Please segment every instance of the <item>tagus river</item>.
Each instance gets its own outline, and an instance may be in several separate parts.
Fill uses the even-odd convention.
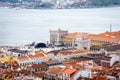
[[[49,41],[49,29],[53,29],[52,30],[60,28],[65,30],[69,30],[69,32],[81,32],[98,33],[108,31],[109,31],[110,24],[112,24],[112,31],[120,30],[120,8],[118,7],[114,7],[116,8],[103,8],[85,9],[67,9],[49,10],[45,10],[27,9],[20,9],[20,10],[4,8],[0,8],[0,46],[3,45],[21,45],[29,43],[31,43],[34,41],[38,42],[40,41],[44,42]]]

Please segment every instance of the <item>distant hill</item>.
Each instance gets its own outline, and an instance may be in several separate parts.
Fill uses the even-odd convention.
[[[120,5],[120,0],[90,0],[91,4],[95,6],[103,6],[116,5]]]
[[[112,6],[110,7],[115,6],[119,6],[120,4],[120,0],[0,0],[0,2],[4,2],[17,3],[26,3],[27,8],[28,7],[30,6],[31,7],[32,5],[32,8],[85,8],[100,7],[107,7]],[[29,3],[36,3],[34,5],[32,4],[30,5]],[[27,5],[29,4],[29,6]]]

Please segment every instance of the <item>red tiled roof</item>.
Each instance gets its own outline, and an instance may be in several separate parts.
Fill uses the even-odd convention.
[[[45,76],[45,72],[40,72],[42,73],[36,73],[35,76],[42,78]]]
[[[92,70],[101,70],[103,68],[100,66],[94,66],[93,65]]]
[[[100,76],[96,79],[99,80],[107,80],[107,76]]]
[[[69,75],[75,72],[77,70],[73,68],[66,68],[63,72],[63,74],[68,74]]]
[[[67,51],[62,51],[61,54],[66,55],[75,54],[88,52],[88,50],[65,50]]]
[[[18,73],[18,71],[16,70],[14,70],[13,73]]]
[[[93,73],[92,72],[92,77],[97,77],[97,74]]]
[[[3,70],[3,68],[0,68],[0,70]]]
[[[3,72],[6,74],[11,74],[12,72],[12,70],[7,69]]]
[[[67,67],[71,67],[72,66],[74,68],[80,68],[81,66],[82,65],[78,63],[74,63],[70,62],[72,63],[62,63],[63,65]]]
[[[16,59],[20,60],[28,60],[28,57],[26,56],[21,56]]]
[[[0,51],[0,55],[1,54],[4,52]]]
[[[53,60],[45,62],[47,64],[52,64],[60,62],[57,60]]]
[[[109,33],[111,32],[97,34],[93,34],[85,35],[83,33],[82,37],[85,38],[93,40],[98,40],[102,41],[115,42],[119,42],[120,40],[120,31],[114,31],[116,32],[113,32]]]
[[[80,38],[81,37],[86,39],[97,40],[102,41],[115,42],[119,42],[120,40],[120,31],[116,31],[114,32],[110,32],[112,33],[108,32],[97,34],[91,34],[81,33],[81,34]],[[66,37],[73,38],[75,38],[79,33],[80,35],[80,33],[76,32],[74,33],[68,33]]]
[[[14,78],[8,78],[10,79],[6,79],[9,80],[14,80]]]
[[[75,78],[73,77],[80,71],[75,71],[74,74],[71,75],[71,78]]]
[[[2,71],[1,73],[0,71],[0,75],[3,75]]]
[[[116,61],[113,65],[113,66],[118,67],[120,67],[120,61]]]
[[[62,69],[63,68],[58,67],[54,67],[50,69],[47,73],[55,74],[59,73]]]
[[[44,68],[49,67],[44,63],[40,64],[33,64],[31,67],[35,69],[42,68]]]
[[[31,58],[36,58],[43,57],[45,56],[41,53],[36,53],[35,55],[29,54],[27,55]]]
[[[65,36],[71,38],[75,38],[79,33],[80,32],[76,32],[72,33],[69,33]]]

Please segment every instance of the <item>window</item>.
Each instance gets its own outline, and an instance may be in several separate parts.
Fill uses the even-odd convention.
[[[76,43],[75,46],[78,46]]]

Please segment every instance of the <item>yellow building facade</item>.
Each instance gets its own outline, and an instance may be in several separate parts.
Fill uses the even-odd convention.
[[[109,44],[111,42],[106,41],[94,40],[90,40],[90,46],[95,46],[93,45],[99,46]],[[73,38],[66,37],[62,38],[63,43],[65,43],[71,45],[73,44],[75,39]]]
[[[84,40],[85,39],[86,39],[90,40],[89,44],[90,42],[90,46],[95,46],[93,45],[98,46],[109,44],[113,43],[111,44],[118,44],[120,41],[120,31],[116,31],[114,32],[108,32],[97,34],[82,33],[78,33],[76,32],[72,33],[68,33],[67,35],[62,38],[62,42],[65,44],[71,45],[75,45],[74,44],[77,38],[80,38]]]
[[[108,44],[110,43],[106,41],[94,40],[90,40],[90,46],[95,46],[93,45],[99,46],[107,44]]]
[[[7,57],[0,57],[0,62],[10,62],[14,59],[10,56],[5,56]]]
[[[67,46],[72,46],[72,45],[74,42],[74,38],[73,38],[66,37],[62,38],[62,41],[63,43],[69,45]]]

